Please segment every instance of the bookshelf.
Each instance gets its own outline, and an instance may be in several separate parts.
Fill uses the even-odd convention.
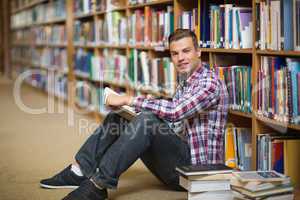
[[[149,93],[156,96],[171,97],[165,88],[158,90],[141,85],[122,82],[113,77],[95,78],[87,71],[83,73],[77,71],[75,56],[82,53],[106,64],[102,66],[110,66],[109,62],[122,62],[119,67],[129,69],[133,61],[131,59],[133,54],[140,56],[141,52],[145,52],[149,60],[157,59],[158,63],[166,60],[168,56],[168,49],[166,41],[167,34],[173,30],[165,28],[173,23],[174,29],[181,27],[194,28],[199,38],[199,44],[203,61],[208,63],[212,68],[216,66],[226,67],[239,65],[234,73],[240,73],[251,83],[252,91],[244,94],[229,111],[229,122],[252,129],[252,156],[251,163],[252,169],[256,169],[257,153],[256,145],[258,134],[283,130],[300,133],[300,125],[289,123],[280,122],[260,114],[258,104],[258,93],[256,89],[259,84],[257,77],[260,70],[262,57],[300,58],[300,51],[293,50],[284,50],[278,46],[272,43],[264,37],[270,37],[265,29],[265,36],[261,32],[262,19],[258,18],[261,4],[261,0],[234,1],[226,0],[222,1],[192,0],[158,0],[146,3],[136,3],[132,0],[119,0],[116,5],[104,5],[104,1],[99,1],[95,7],[89,7],[79,3],[86,1],[80,0],[75,1],[65,0],[65,8],[63,17],[12,26],[11,31],[15,33],[39,27],[61,25],[65,26],[66,34],[66,44],[42,43],[38,44],[34,41],[12,40],[13,48],[66,48],[67,56],[68,73],[65,75],[68,81],[68,104],[72,106],[76,105],[76,82],[84,82],[96,89],[107,85],[114,89],[132,94],[145,94]],[[246,17],[252,22],[251,29],[247,26],[241,27],[244,35],[238,36],[233,34],[232,41],[241,40],[234,44],[230,44],[225,27],[208,31],[206,26],[209,15],[210,6],[206,2],[216,4],[213,8],[214,17],[221,16],[222,12],[232,9],[224,4],[236,4],[236,7],[242,7],[233,12],[244,12]],[[300,160],[298,156],[290,153],[299,151],[299,145],[287,141],[285,145],[285,159],[286,173],[291,176],[294,182],[300,185],[300,174],[296,169],[300,167],[299,163],[295,161],[293,166],[293,160]],[[12,2],[11,16],[31,10],[37,6],[56,2],[56,0],[31,1],[27,0],[16,0]],[[147,26],[150,22],[149,14],[169,17],[170,21],[164,21],[162,32],[157,33],[153,26]],[[22,68],[27,66],[38,67],[46,71],[50,69],[42,65],[33,65],[30,59],[19,58],[12,63]],[[97,110],[90,111],[96,119],[100,121],[105,116]],[[105,21],[118,19],[118,26],[106,26]],[[131,25],[142,18],[145,26],[141,27]],[[245,98],[249,104],[247,113],[242,111],[245,106]],[[262,40],[266,42],[266,49],[259,47]],[[123,31],[126,40],[115,32]],[[213,38],[213,44],[208,43],[207,37]],[[246,84],[239,90],[244,90],[250,84]],[[252,13],[249,19],[249,8]],[[98,35],[102,32],[111,33]],[[158,64],[152,63],[151,67]],[[89,109],[80,107],[81,110]],[[190,19],[185,25],[186,19]],[[56,73],[62,73],[59,69]],[[96,98],[90,95],[91,99]]]

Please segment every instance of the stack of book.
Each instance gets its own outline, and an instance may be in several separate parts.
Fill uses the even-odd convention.
[[[293,192],[293,188],[290,181],[290,178],[282,174],[275,171],[247,171],[243,172],[233,172],[233,176],[231,180],[231,189],[233,190],[233,194],[235,199],[242,199],[249,200],[247,199],[260,200],[262,199],[275,200],[283,199],[288,200],[293,200],[294,198]]]
[[[227,167],[226,165],[220,164],[215,164],[213,165],[200,165],[182,166],[176,168],[180,175],[179,180],[179,184],[188,191],[188,200],[194,200],[198,199],[205,200],[218,199],[227,200],[232,199],[232,194],[230,190],[230,180],[232,176],[232,168]]]

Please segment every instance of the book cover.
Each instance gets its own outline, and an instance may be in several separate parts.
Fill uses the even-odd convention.
[[[271,145],[272,151],[272,169],[280,173],[284,173],[284,158],[283,151],[284,153],[283,147],[284,149],[284,145],[283,141],[278,140],[274,140]]]
[[[228,127],[225,132],[225,164],[230,167],[233,168],[237,167],[236,166],[236,158],[234,146],[234,137],[232,127]]]
[[[283,4],[283,18],[284,24],[283,22],[284,30],[284,51],[293,50],[294,41],[293,32],[293,22],[290,21],[293,20],[293,0],[282,0]]]
[[[186,176],[196,175],[207,174],[215,174],[226,173],[230,173],[234,170],[233,169],[223,164],[209,164],[207,165],[196,165],[180,166],[176,167],[176,170],[180,173]]]
[[[237,178],[238,180],[243,182],[252,181],[270,182],[275,181],[283,181],[289,179],[288,177],[283,174],[277,172],[273,170],[268,170],[270,171],[251,171],[237,172],[233,172],[233,176]]]

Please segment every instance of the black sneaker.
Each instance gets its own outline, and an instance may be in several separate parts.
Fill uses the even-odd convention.
[[[69,166],[59,173],[51,178],[42,180],[40,182],[40,186],[43,188],[53,189],[66,188],[72,188],[70,189],[78,188],[79,185],[85,180],[87,180],[87,178],[83,176],[78,176],[72,171],[71,170],[71,165],[69,165]]]
[[[100,189],[95,186],[91,181],[87,179],[80,185],[80,187],[70,193],[65,197],[61,200],[107,200],[108,195],[106,189]]]

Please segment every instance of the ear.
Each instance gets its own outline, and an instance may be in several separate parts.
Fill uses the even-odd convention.
[[[197,53],[197,54],[200,59],[201,55],[201,50],[199,49],[198,48]]]

